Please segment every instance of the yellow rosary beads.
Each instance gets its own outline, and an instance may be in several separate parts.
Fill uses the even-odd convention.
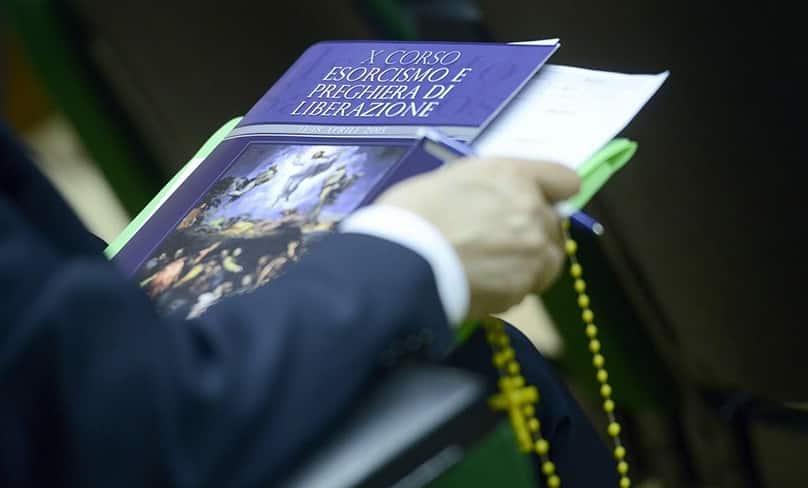
[[[559,488],[561,480],[555,472],[555,466],[549,457],[549,443],[541,434],[541,424],[536,415],[535,405],[539,400],[539,394],[536,386],[525,386],[525,379],[520,373],[520,367],[502,322],[495,318],[487,318],[482,323],[488,341],[494,351],[493,362],[500,375],[499,383],[500,393],[492,397],[488,402],[492,409],[507,412],[520,449],[524,452],[534,452],[541,458],[541,468],[549,488]]]
[[[507,412],[516,436],[519,447],[523,452],[535,452],[541,460],[541,470],[549,488],[556,488],[561,485],[561,481],[549,456],[549,442],[541,435],[541,424],[536,415],[535,405],[539,400],[540,396],[536,386],[526,386],[524,378],[520,375],[520,367],[514,351],[511,347],[502,322],[495,318],[488,318],[482,322],[487,340],[493,351],[493,362],[500,374],[499,385],[500,393],[490,398],[489,403],[492,409]],[[569,236],[569,221],[563,221],[566,253],[570,261],[570,273],[574,280],[574,288],[577,294],[577,300],[588,341],[588,347],[593,356],[593,365],[596,371],[595,377],[600,385],[600,394],[603,399],[602,407],[608,419],[607,433],[614,443],[613,453],[617,463],[616,468],[620,476],[619,488],[630,488],[631,482],[628,473],[629,468],[626,458],[626,450],[622,443],[620,436],[621,427],[614,415],[615,405],[612,395],[612,388],[609,384],[600,342],[597,338],[598,330],[594,322],[594,314],[590,308],[590,300],[586,292],[586,284],[582,277],[583,271],[577,259],[577,243]]]

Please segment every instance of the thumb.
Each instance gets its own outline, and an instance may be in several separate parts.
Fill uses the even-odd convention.
[[[580,178],[575,171],[563,165],[549,162],[514,159],[508,159],[499,164],[508,164],[518,173],[530,179],[537,184],[547,200],[551,203],[568,199],[578,193],[580,189]]]

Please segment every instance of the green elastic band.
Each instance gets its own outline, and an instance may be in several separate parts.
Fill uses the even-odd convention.
[[[616,138],[611,141],[594,155],[577,170],[581,179],[581,189],[578,195],[571,199],[570,203],[579,209],[583,208],[590,199],[598,192],[611,176],[624,166],[633,156],[639,144],[631,140],[623,138]]]
[[[238,123],[242,117],[238,117],[228,122],[218,129],[203,145],[191,159],[183,167],[139,213],[109,245],[104,252],[108,259],[112,259],[164,202],[184,181]]]

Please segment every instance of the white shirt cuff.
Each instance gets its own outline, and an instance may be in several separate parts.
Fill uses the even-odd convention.
[[[370,235],[388,240],[406,247],[421,255],[431,265],[440,299],[451,326],[459,326],[468,313],[470,294],[468,282],[459,257],[454,249],[435,226],[423,218],[412,212],[394,206],[374,204],[360,209],[343,220],[339,226],[340,232]]]

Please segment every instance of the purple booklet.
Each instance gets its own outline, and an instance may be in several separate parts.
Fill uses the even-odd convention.
[[[150,294],[161,313],[177,313],[192,319],[226,296],[249,292],[279,276],[288,264],[299,259],[313,241],[334,230],[339,222],[354,210],[373,201],[379,193],[397,181],[438,167],[445,162],[445,148],[437,149],[435,141],[422,138],[424,128],[436,129],[450,138],[469,141],[478,135],[556,50],[559,45],[521,45],[468,43],[324,42],[310,46],[243,118],[221,130],[107,251],[110,258]]]

